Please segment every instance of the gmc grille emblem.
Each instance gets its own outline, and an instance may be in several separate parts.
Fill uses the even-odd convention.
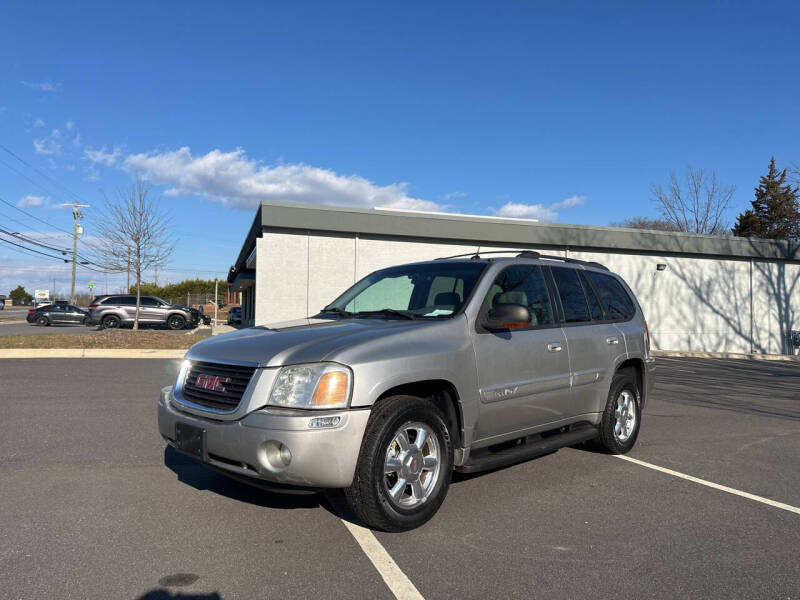
[[[201,373],[196,376],[195,387],[218,392],[225,392],[226,390],[224,384],[230,383],[230,379],[226,377],[217,376]]]

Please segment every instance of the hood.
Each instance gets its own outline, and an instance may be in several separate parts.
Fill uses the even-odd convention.
[[[187,353],[186,358],[214,362],[244,362],[257,363],[261,366],[270,367],[321,361],[336,360],[338,353],[357,345],[388,336],[407,334],[416,329],[425,329],[443,322],[438,320],[418,321],[370,318],[353,319],[304,319],[239,330],[213,337],[195,344]]]

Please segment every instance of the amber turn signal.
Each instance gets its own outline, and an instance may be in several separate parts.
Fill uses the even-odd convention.
[[[330,371],[322,376],[316,388],[313,399],[313,406],[341,405],[346,403],[348,388],[348,375],[342,371]]]

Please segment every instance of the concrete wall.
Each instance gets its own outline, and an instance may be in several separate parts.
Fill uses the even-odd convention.
[[[800,328],[796,319],[800,305],[800,266],[746,260],[724,260],[609,253],[568,252],[569,257],[600,262],[621,275],[633,290],[642,306],[650,328],[653,347],[657,349],[726,352],[789,353],[788,332]],[[255,324],[263,324],[300,318],[316,313],[356,281],[377,269],[398,264],[475,251],[478,245],[442,244],[359,236],[352,234],[309,234],[305,232],[266,231],[256,244],[257,254]],[[664,271],[656,271],[659,263],[668,265]],[[548,249],[549,254],[564,254]]]

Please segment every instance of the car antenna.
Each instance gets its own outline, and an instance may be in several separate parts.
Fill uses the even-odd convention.
[[[476,252],[471,258],[473,260],[479,260],[480,258],[480,247],[479,245]]]

